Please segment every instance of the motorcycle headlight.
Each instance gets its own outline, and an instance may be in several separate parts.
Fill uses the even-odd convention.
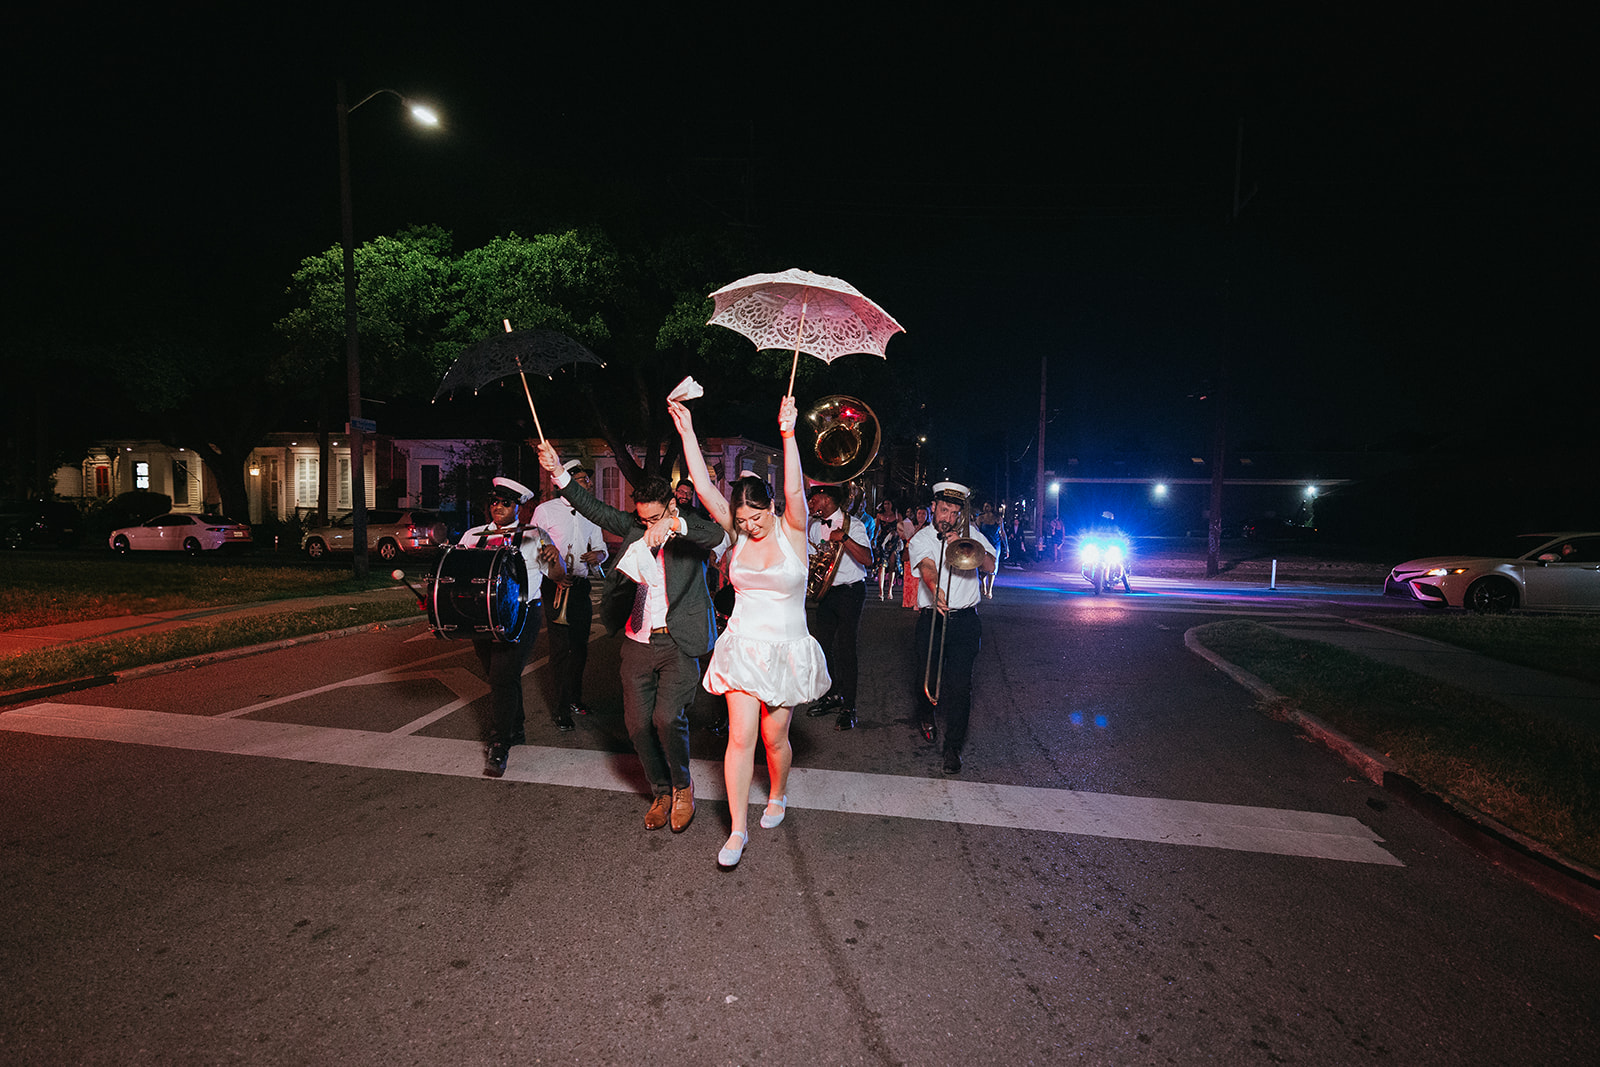
[[[1121,547],[1116,545],[1110,545],[1106,551],[1106,556],[1108,564],[1114,566],[1121,566],[1123,555]]]

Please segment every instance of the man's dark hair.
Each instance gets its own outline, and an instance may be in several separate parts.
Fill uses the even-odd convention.
[[[672,483],[666,478],[659,476],[650,476],[635,487],[633,495],[635,503],[658,503],[666,505],[676,500]]]

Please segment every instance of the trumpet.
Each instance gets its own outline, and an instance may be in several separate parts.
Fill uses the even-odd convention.
[[[567,610],[571,587],[570,578],[574,562],[573,552],[569,551],[565,557],[565,573],[562,579],[555,582],[555,591],[549,613],[549,622],[554,625],[568,625]]]
[[[963,505],[959,524],[960,536],[952,541],[941,540],[938,574],[942,577],[942,584],[936,589],[935,612],[929,636],[929,645],[925,661],[924,693],[931,705],[938,706],[941,689],[945,647],[948,631],[948,598],[955,570],[972,570],[980,567],[987,552],[981,542],[970,537],[971,516],[969,510]],[[939,525],[941,536],[957,529],[957,523]],[[938,659],[934,661],[934,644],[935,636],[933,626],[938,628]],[[945,610],[939,610],[939,600],[945,603]]]

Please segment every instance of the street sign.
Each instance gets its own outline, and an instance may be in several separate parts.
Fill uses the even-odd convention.
[[[376,433],[376,424],[375,420],[363,418],[351,418],[347,425],[347,432],[359,431],[368,434]]]

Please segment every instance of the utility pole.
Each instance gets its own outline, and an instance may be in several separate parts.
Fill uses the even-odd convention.
[[[1047,418],[1047,356],[1041,356],[1041,366],[1038,432],[1037,438],[1035,512],[1032,523],[1035,551],[1038,552],[1043,543],[1044,523],[1045,463],[1045,434]]]
[[[1216,577],[1220,572],[1223,495],[1226,454],[1226,406],[1228,394],[1228,352],[1237,342],[1239,331],[1234,287],[1238,264],[1238,223],[1240,215],[1255,190],[1247,196],[1241,196],[1244,119],[1237,120],[1236,135],[1235,171],[1229,237],[1229,263],[1225,278],[1224,306],[1225,312],[1225,327],[1215,386],[1211,391],[1215,402],[1214,415],[1213,462],[1209,504],[1206,577]]]

